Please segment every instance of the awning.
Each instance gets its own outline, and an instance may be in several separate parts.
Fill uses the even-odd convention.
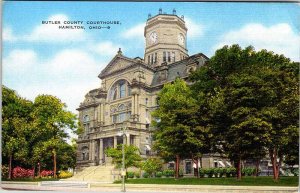
[[[225,165],[222,161],[218,161],[219,164],[223,167],[225,167]]]
[[[232,166],[230,162],[226,161],[226,164],[231,167]]]
[[[149,145],[145,145],[145,147],[148,149],[146,150],[151,150],[151,147]]]

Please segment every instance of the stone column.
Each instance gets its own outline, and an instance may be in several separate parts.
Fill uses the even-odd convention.
[[[103,138],[101,138],[100,141],[99,150],[99,154],[100,164],[104,163],[103,162]]]
[[[101,108],[101,104],[99,104],[97,108],[98,115],[97,120],[99,122],[101,122],[101,115],[102,117]]]
[[[129,147],[130,143],[130,134],[127,134],[126,137],[126,142],[128,143],[126,143]]]
[[[138,135],[134,136],[135,141],[134,139],[135,143],[135,146],[139,148],[140,148],[140,136],[136,136]]]
[[[89,143],[89,160],[92,160],[92,139]]]
[[[136,114],[139,115],[139,95],[137,93],[136,98],[136,110],[137,108]]]
[[[114,136],[114,148],[117,148],[117,136]]]
[[[135,113],[135,95],[132,95],[131,109],[131,114],[134,115]]]

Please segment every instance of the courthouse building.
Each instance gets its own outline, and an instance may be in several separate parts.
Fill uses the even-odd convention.
[[[186,79],[191,72],[205,64],[208,59],[204,54],[200,53],[189,56],[187,48],[187,41],[188,30],[183,16],[179,17],[174,9],[172,14],[164,14],[160,9],[158,15],[151,17],[149,14],[144,30],[145,44],[144,57],[129,58],[124,55],[120,49],[98,76],[101,80],[101,87],[93,89],[86,94],[84,100],[78,108],[80,120],[85,131],[78,138],[77,168],[106,163],[111,161],[104,153],[108,147],[117,147],[117,145],[123,143],[123,139],[119,134],[124,126],[124,121],[127,120],[126,129],[127,144],[132,144],[138,147],[143,158],[152,155],[151,147],[152,141],[151,134],[151,130],[156,129],[151,127],[151,112],[158,107],[157,100],[157,95],[165,83],[173,82],[177,77]],[[207,160],[203,162],[203,167],[214,167],[220,164],[225,166],[226,163],[207,156]],[[191,160],[184,160],[185,173],[191,173],[193,166]]]

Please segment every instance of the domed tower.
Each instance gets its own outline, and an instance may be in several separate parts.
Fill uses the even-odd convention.
[[[159,14],[153,17],[150,15],[148,15],[148,19],[144,31],[144,35],[146,43],[144,59],[145,63],[149,65],[154,67],[159,66],[163,63],[172,63],[183,59],[188,57],[188,50],[186,49],[186,45],[187,29],[185,25],[184,17],[178,17],[176,14],[176,10],[174,9],[172,14],[168,14],[162,13],[162,9],[159,9]]]

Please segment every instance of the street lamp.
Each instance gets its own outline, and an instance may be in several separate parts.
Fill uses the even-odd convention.
[[[122,169],[121,173],[122,179],[122,187],[121,191],[124,192],[126,192],[125,185],[125,178],[126,174],[125,165],[125,147],[126,137],[127,121],[125,121],[124,120],[122,129],[118,134],[118,136],[123,136],[122,151]]]

